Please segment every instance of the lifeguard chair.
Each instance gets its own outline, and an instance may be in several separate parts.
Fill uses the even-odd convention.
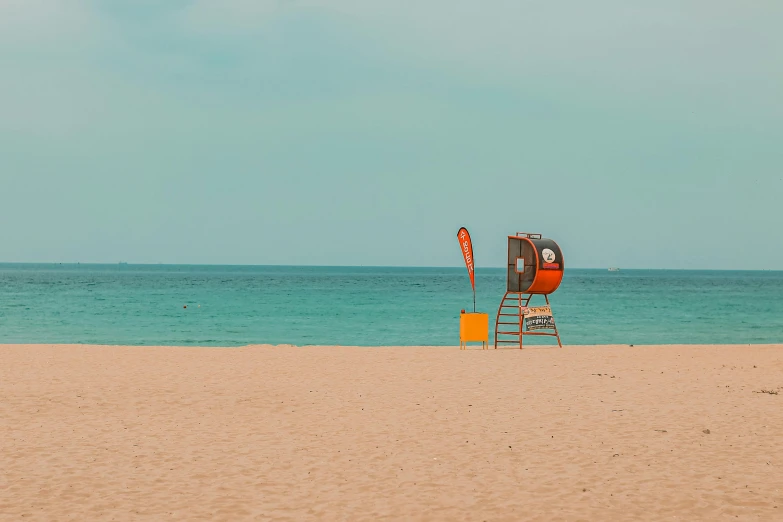
[[[559,346],[563,347],[552,315],[548,295],[556,291],[562,281],[564,270],[564,262],[561,249],[553,240],[544,238],[539,234],[519,232],[515,235],[508,237],[507,289],[497,313],[495,332],[495,349],[501,343],[518,344],[522,350],[524,335],[551,336],[556,337]],[[544,295],[546,307],[528,307],[533,295]],[[552,332],[540,330],[553,330]]]

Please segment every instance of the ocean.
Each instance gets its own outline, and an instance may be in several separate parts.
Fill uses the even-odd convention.
[[[48,264],[0,264],[0,343],[86,343],[90,344],[235,346],[252,344],[339,345],[381,346],[386,345],[458,345],[460,309],[472,310],[472,292],[465,268],[314,267]],[[567,269],[560,289],[550,296],[554,316],[564,344],[641,344],[783,343],[783,271],[747,271],[603,270]],[[477,311],[490,313],[490,331],[505,288],[505,269],[476,269]],[[525,339],[525,344],[553,344],[553,338]]]

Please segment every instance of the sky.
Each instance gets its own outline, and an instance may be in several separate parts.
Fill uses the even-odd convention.
[[[543,1],[374,0],[0,0],[0,262],[62,262],[434,266],[462,266],[456,231],[465,225],[472,234],[477,267],[504,266],[507,236],[518,231],[543,233],[561,245],[567,266],[588,268],[783,269],[783,2],[776,0]]]

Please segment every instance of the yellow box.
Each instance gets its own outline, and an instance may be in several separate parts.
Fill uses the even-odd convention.
[[[460,315],[460,349],[466,349],[466,342],[483,342],[483,349],[487,349],[488,337],[488,314],[484,313],[465,313]]]

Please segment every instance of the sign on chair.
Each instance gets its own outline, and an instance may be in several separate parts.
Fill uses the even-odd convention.
[[[554,320],[550,306],[543,306],[539,307],[521,307],[521,313],[524,315],[526,330],[531,331],[548,329],[555,330],[555,325]]]

